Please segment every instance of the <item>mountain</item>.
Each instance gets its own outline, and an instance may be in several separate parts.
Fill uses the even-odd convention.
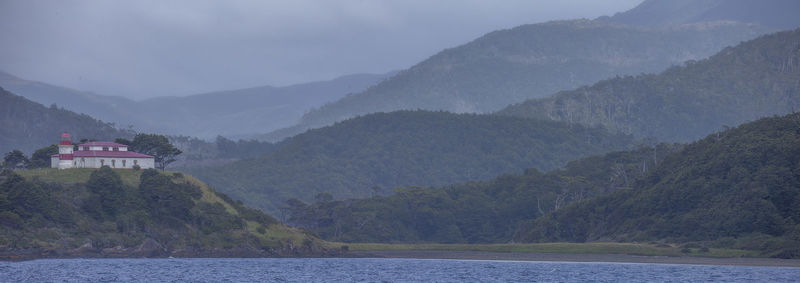
[[[77,138],[92,138],[104,140],[113,140],[117,138],[129,138],[133,136],[132,132],[117,129],[113,125],[99,121],[84,114],[79,114],[60,108],[52,106],[49,108],[12,93],[0,88],[0,153],[4,154],[14,149],[18,149],[30,153],[35,150],[58,142],[62,132],[67,132]]]
[[[396,190],[393,195],[337,201],[321,200],[311,204],[296,201],[288,202],[286,223],[307,229],[327,240],[341,242],[398,243],[508,243],[520,224],[559,209],[571,203],[589,199],[633,186],[636,180],[646,174],[662,158],[682,146],[661,144],[654,147],[642,147],[635,150],[610,153],[569,162],[564,168],[543,173],[535,169],[528,169],[522,174],[505,174],[488,181],[475,182],[439,187],[419,187]]]
[[[183,97],[162,97],[149,99],[142,101],[134,101],[120,97],[99,95],[17,78],[9,74],[0,72],[0,86],[34,101],[47,105],[55,104],[66,109],[90,115],[125,127],[132,126],[138,130],[176,135],[186,135],[212,139],[218,135],[233,137],[247,137],[254,134],[267,132],[294,124],[306,111],[342,97],[347,94],[360,91],[381,81],[396,72],[381,74],[360,74],[344,76],[328,81],[314,82],[283,87],[258,87],[238,90],[214,92]]]
[[[498,114],[561,121],[604,127],[613,131],[631,134],[638,138],[653,137],[662,141],[691,141],[728,126],[733,126],[767,116],[789,113],[800,107],[800,29],[763,36],[723,50],[707,59],[688,62],[681,66],[673,67],[659,74],[649,74],[632,77],[618,77],[574,90],[561,92],[548,98],[531,100],[504,108]]]
[[[712,134],[663,159],[658,167],[643,178],[639,179],[631,189],[619,190],[607,195],[573,204],[530,222],[517,232],[514,238],[516,242],[585,241],[639,241],[702,242],[708,245],[758,249],[769,255],[781,257],[800,257],[800,149],[800,114],[795,113],[786,116],[761,119],[733,129]]]
[[[259,137],[264,140],[277,141],[312,128],[320,127],[358,115],[404,109],[444,110],[459,113],[465,112],[482,113],[498,110],[510,104],[533,98],[545,97],[561,90],[572,89],[617,75],[657,72],[688,60],[697,60],[711,55],[725,47],[753,38],[768,30],[760,26],[727,22],[707,23],[665,28],[634,27],[600,21],[572,20],[519,26],[511,29],[492,32],[464,45],[445,50],[414,66],[362,92],[351,94],[337,101],[308,112],[298,125]]]
[[[217,92],[180,97],[162,97],[150,99],[139,102],[138,108],[146,113],[147,119],[141,122],[146,127],[154,131],[173,134],[188,135],[204,138],[212,138],[218,135],[233,137],[246,137],[279,129],[297,123],[304,113],[311,109],[340,98],[349,93],[359,92],[396,73],[390,72],[383,74],[359,74],[344,76],[328,81],[313,82],[282,87],[258,87],[238,90]]]
[[[796,11],[800,11],[800,2],[793,0],[762,0],[758,1],[746,0],[646,0],[629,11],[618,13],[611,17],[606,17],[601,20],[630,25],[659,26],[665,26],[714,21],[735,21],[745,23],[757,23],[762,25],[780,29],[794,29],[800,27],[800,18],[796,16]]]
[[[562,166],[568,161],[585,156],[623,148],[632,142],[625,135],[610,135],[603,130],[556,122],[484,115],[418,111],[399,111],[390,113],[377,113],[344,121],[331,126],[309,131],[278,144],[274,150],[262,156],[221,166],[187,169],[191,173],[235,198],[245,200],[248,204],[275,214],[287,199],[296,198],[307,201],[326,196],[341,198],[365,197],[377,193],[386,193],[385,188],[415,185],[427,186],[488,179],[500,174],[532,167],[547,170]]]
[[[206,257],[213,256],[258,257],[324,255],[330,252],[318,238],[281,224],[273,218],[257,210],[248,208],[189,176],[154,170],[115,170],[105,167],[98,170],[88,169],[56,170],[51,168],[13,172],[3,171],[0,177],[0,259],[59,257]]]

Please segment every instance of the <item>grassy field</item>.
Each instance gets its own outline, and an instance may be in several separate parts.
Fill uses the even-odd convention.
[[[686,249],[676,246],[659,245],[651,244],[629,243],[596,242],[592,243],[547,243],[525,244],[386,244],[364,243],[338,243],[338,245],[347,246],[350,251],[398,251],[402,250],[409,251],[417,250],[450,251],[472,251],[495,252],[536,253],[592,254],[619,254],[653,256],[689,256],[725,258],[742,257],[759,257],[758,253],[753,251],[726,249],[716,249],[712,248],[705,252],[696,248]]]
[[[99,169],[87,168],[77,168],[60,170],[53,168],[39,168],[37,169],[33,169],[14,171],[25,178],[38,179],[45,182],[52,182],[64,184],[86,183],[92,173]],[[125,184],[137,187],[139,184],[139,180],[142,170],[118,169],[114,171],[119,174]]]

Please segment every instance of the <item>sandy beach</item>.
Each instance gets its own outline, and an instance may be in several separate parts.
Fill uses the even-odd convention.
[[[374,258],[401,258],[434,259],[481,260],[535,261],[564,262],[598,262],[631,263],[678,264],[709,265],[767,266],[782,267],[800,267],[800,259],[752,258],[724,258],[690,257],[644,256],[617,254],[569,254],[547,253],[512,253],[469,251],[419,251],[378,251],[350,252],[349,255],[353,257]]]

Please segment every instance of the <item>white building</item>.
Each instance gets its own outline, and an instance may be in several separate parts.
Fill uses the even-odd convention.
[[[51,155],[51,167],[60,169],[77,168],[99,168],[105,165],[115,168],[120,168],[131,169],[137,165],[143,169],[154,168],[154,157],[149,155],[128,151],[128,146],[121,144],[110,142],[90,142],[77,145],[77,151],[71,143],[69,134],[64,133],[59,144],[59,154]]]

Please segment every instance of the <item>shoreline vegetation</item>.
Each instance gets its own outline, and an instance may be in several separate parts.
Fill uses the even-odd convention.
[[[698,248],[688,248],[664,244],[614,243],[601,242],[589,243],[548,243],[526,244],[389,244],[367,243],[328,243],[327,248],[342,251],[338,253],[300,255],[258,254],[241,251],[223,250],[198,253],[175,254],[169,257],[164,255],[147,258],[237,258],[292,258],[315,257],[342,258],[383,258],[418,259],[513,261],[594,263],[601,262],[610,263],[674,264],[788,267],[800,267],[800,260],[757,257],[757,252],[753,251],[729,249],[709,249],[706,253]],[[98,253],[63,254],[30,250],[13,253],[0,253],[0,261],[21,261],[45,259],[93,258],[146,258],[136,254],[125,254],[106,255]]]
[[[712,248],[705,252],[700,248],[688,248],[681,245],[595,242],[593,243],[546,243],[524,244],[387,244],[365,243],[341,244],[347,247],[349,257],[384,258],[446,259],[461,260],[541,261],[556,262],[602,262],[625,263],[682,264],[793,267],[800,267],[800,260],[759,257],[757,251]]]

